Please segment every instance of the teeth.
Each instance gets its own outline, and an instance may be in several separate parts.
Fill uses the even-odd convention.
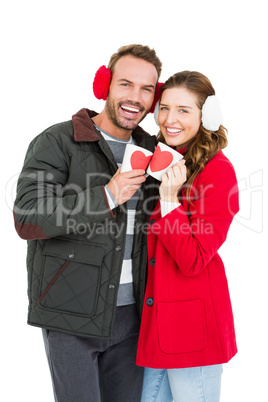
[[[177,129],[173,128],[175,129],[169,128],[167,128],[167,131],[173,133],[177,133],[182,131],[182,129]]]
[[[128,112],[132,112],[137,113],[139,112],[139,109],[127,106],[121,106],[122,108],[123,109]]]

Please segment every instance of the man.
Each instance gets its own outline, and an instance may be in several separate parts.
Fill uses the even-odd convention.
[[[21,237],[28,240],[28,289],[29,303],[28,324],[42,327],[46,351],[52,378],[55,400],[66,402],[101,401],[108,402],[139,402],[144,371],[135,365],[136,350],[145,281],[147,256],[145,227],[150,213],[154,206],[154,193],[152,177],[145,178],[143,170],[138,169],[123,173],[118,168],[122,160],[126,143],[133,143],[153,151],[155,147],[155,138],[144,132],[138,125],[150,110],[161,69],[161,63],[154,51],[146,46],[131,45],[120,48],[111,58],[109,65],[111,78],[107,100],[103,111],[98,114],[84,108],[73,116],[72,120],[52,126],[35,138],[29,146],[22,172],[19,179],[14,210],[16,230]]]

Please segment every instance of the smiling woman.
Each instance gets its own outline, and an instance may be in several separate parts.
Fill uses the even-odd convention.
[[[185,158],[187,169],[187,183],[186,198],[190,201],[190,188],[199,173],[210,159],[227,146],[228,142],[225,128],[222,124],[221,118],[216,120],[216,125],[213,129],[203,122],[203,109],[210,99],[216,108],[210,118],[211,121],[215,120],[215,116],[220,116],[219,104],[215,100],[215,91],[210,81],[206,76],[199,72],[193,71],[183,71],[170,77],[161,88],[162,94],[160,102],[168,103],[167,107],[163,106],[163,110],[158,112],[158,123],[161,129],[158,135],[158,140],[179,149],[187,146],[187,151],[185,154]],[[166,97],[169,93],[170,97]],[[175,134],[171,132],[175,130]]]
[[[207,105],[205,124],[202,119],[202,108],[207,99],[212,100],[212,106],[216,106],[214,89],[207,77],[197,72],[185,71],[173,75],[161,88],[162,92],[159,103],[158,121],[160,128],[159,140],[174,148],[184,155],[184,160],[177,163],[163,174],[161,184],[159,188],[160,200],[150,217],[147,235],[148,257],[148,275],[137,356],[137,364],[146,367],[141,402],[146,402],[154,397],[169,402],[173,400],[182,402],[197,401],[218,402],[220,398],[222,364],[227,362],[236,354],[237,350],[232,310],[224,265],[217,251],[225,241],[231,222],[239,209],[237,179],[232,165],[221,151],[227,144],[225,130],[220,119],[212,130],[211,119],[215,122],[214,113],[210,113],[211,107]]]
[[[201,112],[197,104],[196,96],[183,87],[167,89],[163,93],[159,107],[159,113],[158,118],[159,126],[167,144],[171,146],[175,146],[179,149],[184,147],[197,133],[201,122]]]

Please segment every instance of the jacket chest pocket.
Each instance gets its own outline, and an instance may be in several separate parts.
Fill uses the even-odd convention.
[[[98,244],[90,244],[76,243],[58,239],[52,239],[46,241],[43,251],[44,264],[42,278],[39,293],[40,296],[37,303],[45,309],[54,310],[89,317],[93,315],[96,309],[101,277],[101,266],[106,246]]]

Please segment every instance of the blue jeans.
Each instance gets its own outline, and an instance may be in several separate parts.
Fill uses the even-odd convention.
[[[212,365],[207,366],[179,369],[157,369],[145,368],[143,388],[141,402],[215,402],[219,402],[220,397],[222,365]]]

